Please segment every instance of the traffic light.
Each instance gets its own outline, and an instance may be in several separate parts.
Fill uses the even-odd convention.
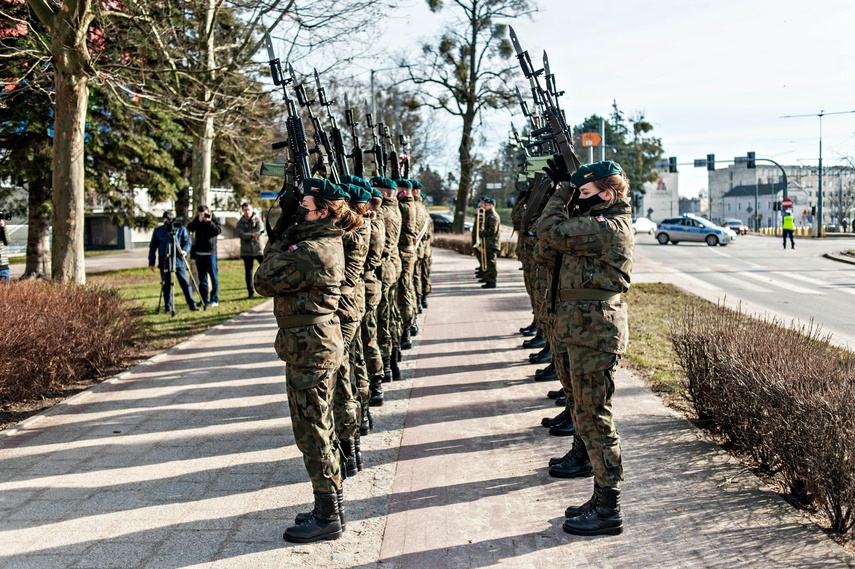
[[[707,170],[710,171],[715,171],[715,155],[713,154],[708,154],[707,157]]]
[[[748,159],[747,164],[747,168],[750,169],[754,169],[756,168],[755,157],[755,152],[752,151],[747,153],[747,157]]]
[[[677,158],[675,157],[669,157],[668,161],[669,165],[668,169],[670,174],[671,173],[676,173],[678,172],[677,167]]]

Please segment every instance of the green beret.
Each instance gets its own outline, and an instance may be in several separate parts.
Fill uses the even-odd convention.
[[[423,188],[423,184],[417,180],[411,179],[410,182],[411,182],[414,189],[422,190]]]
[[[494,198],[488,197],[482,197],[481,200],[482,201],[485,203],[496,205],[496,201]]]
[[[412,184],[409,180],[405,179],[396,179],[398,180],[394,180],[394,181],[399,189],[401,188],[405,188],[410,190],[413,188]]]
[[[426,199],[427,196],[425,192],[423,191],[419,192],[421,193],[421,197],[424,199]]]
[[[578,188],[587,183],[621,173],[621,168],[615,163],[611,161],[602,161],[583,165],[574,172],[571,177],[571,183]]]
[[[395,189],[396,187],[395,182],[387,178],[380,176],[375,176],[370,179],[370,183],[373,187],[377,187],[387,189]]]
[[[343,184],[343,187],[349,192],[349,203],[367,203],[371,198],[371,192],[355,184]]]
[[[330,200],[349,199],[349,195],[347,191],[341,187],[334,184],[328,180],[310,177],[303,180],[302,185],[303,194]]]
[[[375,198],[381,199],[384,197],[382,193],[378,189],[374,188],[371,189],[372,199]]]
[[[357,186],[369,192],[371,191],[371,186],[368,181],[360,177],[353,175],[342,175],[340,178],[341,184],[349,184]]]

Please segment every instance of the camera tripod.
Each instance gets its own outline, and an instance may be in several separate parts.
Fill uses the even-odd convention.
[[[165,278],[168,279],[168,305],[171,306],[170,314],[174,317],[176,313],[174,293],[175,287],[175,276],[177,268],[177,255],[180,254],[185,261],[185,267],[191,286],[191,298],[194,291],[198,296],[203,309],[207,310],[207,304],[202,296],[192,272],[186,261],[184,250],[179,246],[174,226],[169,229],[170,240],[167,244],[166,255],[166,268],[160,270],[161,276],[161,284],[163,284]],[[156,314],[160,314],[161,302],[165,300],[163,287],[162,285],[157,307]]]

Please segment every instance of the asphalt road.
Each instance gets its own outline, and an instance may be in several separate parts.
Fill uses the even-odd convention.
[[[823,258],[823,254],[855,248],[855,239],[796,239],[796,249],[783,249],[780,238],[756,236],[741,236],[732,245],[711,247],[703,243],[658,244],[653,236],[644,234],[636,237],[635,265],[633,275],[633,282],[670,282],[712,301],[722,301],[731,306],[739,304],[749,313],[764,313],[777,316],[788,322],[794,320],[806,323],[812,321],[822,326],[822,330],[832,334],[832,340],[839,345],[855,348],[855,265]]]

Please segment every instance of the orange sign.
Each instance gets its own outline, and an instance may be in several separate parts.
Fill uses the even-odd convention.
[[[601,136],[595,132],[589,133],[582,133],[582,141],[583,147],[592,147],[599,146],[602,141]]]

